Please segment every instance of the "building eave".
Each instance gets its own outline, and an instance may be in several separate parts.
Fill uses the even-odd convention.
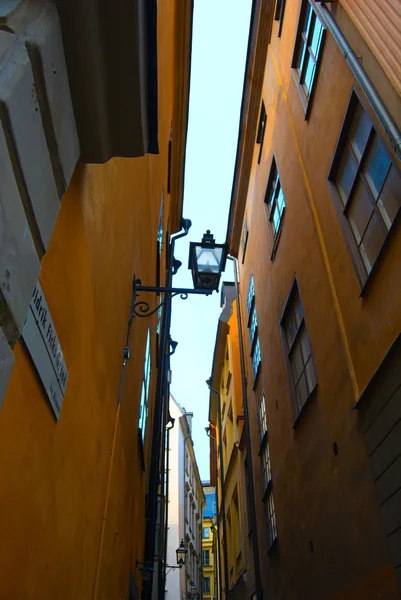
[[[242,226],[246,202],[258,121],[259,111],[267,53],[273,22],[275,1],[270,0],[253,0],[248,45],[240,118],[236,158],[226,238],[230,254],[238,258]]]
[[[177,4],[175,19],[176,42],[175,47],[175,69],[174,92],[174,111],[172,127],[171,190],[171,217],[170,232],[174,233],[181,229],[181,224],[183,205],[186,152],[189,112],[190,81],[191,75],[192,38],[193,28],[193,0],[185,0],[184,2]]]

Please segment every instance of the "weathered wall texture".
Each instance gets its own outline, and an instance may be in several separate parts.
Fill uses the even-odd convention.
[[[175,2],[159,1],[159,136],[160,154],[136,159],[114,159],[104,165],[79,165],[62,200],[54,231],[41,265],[40,281],[60,340],[69,372],[68,384],[59,422],[55,421],[40,383],[22,341],[18,341],[14,350],[15,364],[0,415],[0,597],[5,600],[95,599],[127,598],[130,569],[134,572],[136,559],[142,560],[145,521],[144,506],[148,472],[142,469],[138,441],[139,404],[147,328],[151,326],[152,378],[145,450],[145,465],[147,470],[151,437],[156,368],[156,315],[150,320],[136,319],[132,327],[131,350],[120,406],[117,402],[134,273],[150,286],[156,282],[156,245],[161,197],[164,189],[164,247],[171,199],[166,192],[169,136],[174,104],[174,50]],[[136,583],[140,587],[140,575],[136,570]],[[162,254],[162,276],[166,256]]]
[[[401,93],[401,7],[399,2],[391,0],[339,0],[341,4],[347,12],[358,29],[373,53],[377,58],[398,93]]]
[[[261,161],[258,165],[259,145],[248,146],[253,158],[245,211],[249,229],[249,238],[244,264],[240,264],[241,300],[243,315],[253,457],[258,455],[257,409],[263,390],[266,398],[267,422],[271,457],[272,485],[277,521],[278,539],[268,554],[264,523],[262,475],[257,457],[253,461],[261,570],[265,596],[278,599],[369,598],[398,599],[397,584],[380,516],[365,440],[360,430],[359,416],[354,406],[401,329],[399,264],[401,245],[399,227],[395,229],[363,296],[327,183],[328,174],[352,88],[358,87],[331,35],[327,32],[310,112],[307,121],[292,74],[291,67],[301,2],[286,2],[281,38],[278,34],[279,23],[274,21],[261,95],[268,114]],[[296,275],[319,385],[302,412],[295,426],[279,323]],[[281,233],[274,260],[268,234],[269,223],[264,201],[273,155],[278,169],[286,204]],[[261,352],[260,375],[254,387],[249,336],[247,329],[247,295],[251,273],[254,277]],[[399,99],[393,88],[379,86],[380,76],[372,69],[371,76],[389,106],[398,106]],[[243,260],[238,241],[229,249]],[[242,222],[244,214],[239,208],[235,218]],[[332,450],[336,441],[338,454]]]

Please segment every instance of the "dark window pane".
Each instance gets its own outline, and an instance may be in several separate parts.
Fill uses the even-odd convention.
[[[306,51],[306,44],[303,39],[301,39],[297,58],[296,68],[300,71],[302,71],[302,68]]]
[[[280,185],[280,190],[277,199],[277,205],[280,216],[281,217],[285,204],[283,192],[281,187]]]
[[[305,371],[308,387],[309,393],[313,390],[317,382],[316,379],[316,374],[312,358],[311,355],[305,367]]]
[[[308,360],[311,353],[311,351],[308,334],[305,326],[303,326],[302,331],[301,331],[299,336],[301,349],[302,350],[303,362],[305,365]]]
[[[308,54],[306,61],[307,61],[307,65],[305,73],[304,81],[304,85],[305,91],[306,96],[309,96],[312,88],[315,70],[315,64],[310,54]]]
[[[349,207],[347,211],[347,215],[357,242],[359,244],[363,236],[368,223],[374,209],[373,201],[371,198],[369,193],[363,184],[360,179],[359,179],[355,187],[355,190]]]
[[[376,200],[380,193],[381,189],[391,165],[390,158],[384,145],[380,139],[375,135],[375,139],[369,150],[367,159],[363,169],[373,194]]]
[[[401,205],[401,179],[396,169],[392,166],[390,170],[377,203],[379,209],[388,229],[390,228]]]
[[[310,48],[316,60],[317,59],[320,45],[322,36],[323,29],[322,25],[320,21],[317,17],[315,17],[313,34]]]
[[[296,387],[296,393],[298,412],[300,412],[308,397],[309,393],[305,373],[303,373]]]
[[[357,172],[357,163],[348,145],[346,144],[336,176],[336,181],[343,203],[346,204],[348,198]]]
[[[291,309],[288,314],[286,318],[284,327],[285,329],[287,340],[288,346],[291,347],[297,331],[297,327],[295,319],[294,311]]]
[[[300,325],[304,315],[302,306],[299,295],[297,290],[297,292],[294,296],[293,305],[294,305],[295,317],[297,328],[298,329]]]
[[[373,265],[383,244],[387,234],[387,230],[376,213],[374,213],[368,226],[360,246],[361,252],[367,271],[370,272]]]
[[[348,137],[359,160],[363,154],[372,127],[367,113],[363,109],[359,101],[355,110],[352,123]]]
[[[300,345],[297,341],[294,345],[290,355],[290,360],[294,381],[296,385],[303,371],[304,367],[304,363],[302,357]]]
[[[307,37],[309,29],[311,22],[313,12],[311,6],[308,2],[307,5],[305,13],[303,27],[302,31],[304,32],[306,37]]]

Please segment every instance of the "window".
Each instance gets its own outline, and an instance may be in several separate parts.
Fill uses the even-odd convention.
[[[282,36],[281,35],[283,23],[284,13],[286,0],[277,0],[275,15],[275,20],[280,22],[278,33],[278,37]]]
[[[257,379],[261,362],[260,344],[258,332],[258,325],[255,301],[254,279],[252,274],[251,276],[249,286],[247,302],[249,315],[248,322],[248,326],[250,334],[252,365],[254,377],[254,388],[256,385]]]
[[[269,445],[267,436],[263,445],[261,457],[264,488],[265,492],[271,482],[270,454]]]
[[[241,241],[242,255],[242,264],[244,263],[247,246],[249,234],[249,230],[248,226],[247,217],[245,217],[242,233]]]
[[[248,315],[253,307],[255,297],[254,280],[253,275],[251,275],[250,280],[247,299]]]
[[[257,134],[256,143],[260,145],[259,153],[258,158],[258,164],[260,164],[262,153],[264,137],[267,118],[267,114],[265,108],[263,100],[262,101],[259,122]]]
[[[283,220],[286,205],[278,171],[274,157],[273,158],[271,169],[269,177],[265,199],[266,207],[268,215],[271,241],[272,250],[271,259],[273,259],[275,254]]]
[[[210,564],[210,550],[203,550],[203,565],[205,566],[209,566]]]
[[[311,350],[308,333],[306,327],[303,309],[296,281],[293,286],[281,321],[281,325],[283,333],[283,340],[293,391],[293,406],[295,418],[297,418],[310,395],[317,385],[316,375]]]
[[[271,482],[270,452],[268,439],[268,435],[266,413],[266,406],[264,393],[263,393],[260,401],[258,413],[258,423],[260,446],[259,454],[261,458],[262,474],[263,476],[264,492],[266,492]]]
[[[271,489],[268,494],[264,503],[265,505],[265,513],[267,528],[267,535],[268,549],[270,550],[277,538],[277,530],[274,504],[273,495]]]
[[[320,20],[317,16],[309,0],[303,0],[301,8],[300,16],[292,64],[293,74],[304,109],[306,119],[308,115],[309,105],[315,85],[321,53],[323,45],[325,30]]]
[[[267,431],[266,411],[265,398],[264,394],[263,392],[259,406],[258,415],[258,426],[259,432],[260,442],[261,444]]]
[[[210,534],[209,527],[205,527],[204,526],[203,531],[202,537],[205,538],[209,538],[210,536]]]
[[[144,444],[146,429],[146,424],[148,411],[149,391],[150,382],[151,362],[150,330],[148,328],[147,337],[145,354],[144,367],[144,371],[142,383],[140,406],[139,420],[138,425],[140,432],[142,444]]]
[[[337,146],[328,179],[334,184],[337,209],[343,230],[347,238],[360,283],[364,284],[376,261],[398,213],[401,203],[401,177],[368,112],[364,109],[355,92],[351,96],[343,128]]]
[[[209,595],[211,594],[210,577],[204,577],[203,582],[203,592],[205,595]]]

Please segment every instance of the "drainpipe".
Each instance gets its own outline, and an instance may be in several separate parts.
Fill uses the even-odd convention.
[[[224,476],[223,453],[222,445],[221,441],[222,437],[221,405],[221,399],[219,391],[211,387],[211,379],[205,381],[210,391],[215,393],[217,397],[217,404],[218,424],[220,444],[219,443],[220,459],[220,469],[221,491],[221,504],[222,512],[223,534],[223,546],[224,550],[223,554],[225,589],[226,592],[225,597],[227,600],[229,589],[228,567],[227,550],[226,516],[225,504],[224,485]]]
[[[162,598],[166,597],[165,596],[166,583],[167,567],[167,550],[168,534],[169,494],[169,469],[170,459],[169,455],[170,449],[170,432],[174,425],[175,419],[170,416],[168,423],[171,426],[166,426],[166,457],[166,470],[165,493],[165,512],[164,517],[165,521],[164,526],[164,550],[163,573],[163,582],[162,586],[163,590],[163,594]]]
[[[157,492],[159,485],[161,446],[165,434],[166,418],[163,423],[163,416],[166,399],[169,360],[168,362],[171,318],[171,294],[166,292],[165,297],[170,299],[165,305],[162,322],[160,348],[160,360],[157,378],[151,456],[149,475],[149,489],[147,507],[147,516],[145,538],[144,565],[149,569],[153,568],[155,555],[155,543],[157,516]],[[184,231],[172,237],[169,247],[167,287],[172,287],[172,278],[175,271],[174,249],[176,240],[187,235],[192,222],[187,219],[182,219],[182,227]],[[149,570],[149,580],[143,580],[142,593],[142,600],[152,600],[153,572]]]
[[[259,559],[259,551],[257,531],[257,524],[255,504],[255,498],[253,477],[251,437],[249,419],[249,408],[247,392],[247,382],[245,372],[245,363],[243,347],[242,323],[240,303],[237,260],[229,254],[227,258],[233,261],[235,291],[239,344],[241,372],[242,390],[244,413],[244,423],[247,451],[247,459],[249,471],[249,483],[250,503],[253,553],[254,559],[254,572],[256,592],[256,600],[263,600],[263,592]]]
[[[217,441],[215,437],[211,435],[210,430],[210,426],[205,428],[207,434],[209,438],[214,440],[215,454],[215,462],[216,484],[215,489],[216,511],[217,538],[216,550],[218,554],[217,559],[218,563],[216,564],[220,565],[220,543],[219,545],[220,537],[220,528],[218,508],[218,490],[217,467]],[[221,578],[219,578],[219,586],[217,590],[217,600],[221,600],[222,596],[221,585]]]
[[[183,455],[183,474],[184,496],[184,514],[183,533],[184,545],[186,545],[186,527],[187,507],[186,482],[185,471],[186,473],[186,444],[187,440],[191,438],[191,432],[184,438],[183,445],[184,450]],[[188,594],[187,579],[185,570],[184,568],[185,588],[185,598],[187,598]]]
[[[401,132],[391,116],[376,90],[372,82],[363,68],[351,46],[346,39],[331,13],[323,1],[320,4],[316,3],[316,8],[319,15],[325,23],[327,27],[337,44],[343,54],[345,59],[382,125],[388,136],[392,147],[400,160],[401,158]]]

